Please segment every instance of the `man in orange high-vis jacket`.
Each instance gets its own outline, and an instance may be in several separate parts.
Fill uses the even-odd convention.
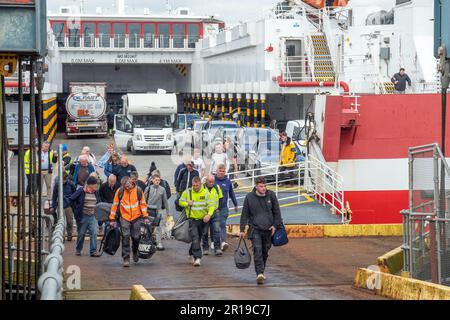
[[[147,204],[144,197],[144,191],[136,186],[135,182],[128,176],[122,178],[121,183],[122,187],[117,190],[114,199],[109,218],[111,226],[115,227],[118,207],[120,210],[120,222],[122,234],[122,249],[123,267],[130,267],[130,235],[132,240],[132,246],[133,260],[136,264],[139,259],[137,253],[139,244],[140,230],[142,223],[148,224]]]

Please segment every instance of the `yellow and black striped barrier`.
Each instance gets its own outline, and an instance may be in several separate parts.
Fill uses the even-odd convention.
[[[52,142],[56,132],[57,128],[57,107],[56,96],[51,98],[43,101],[43,130],[44,140],[47,141]]]
[[[176,64],[176,68],[180,73],[181,75],[186,76],[187,74],[187,66],[183,64]]]

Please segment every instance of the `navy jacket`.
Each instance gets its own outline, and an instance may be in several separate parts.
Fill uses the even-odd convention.
[[[176,189],[178,193],[181,193],[188,188],[192,187],[192,181],[194,177],[198,177],[200,176],[199,172],[195,169],[193,169],[193,171],[189,173],[188,169],[186,168],[180,171],[179,175],[177,180]]]
[[[73,194],[74,194],[77,188],[76,187],[73,182],[69,179],[68,179],[66,183],[63,184],[63,205],[64,209],[70,207],[70,202],[69,197]],[[58,206],[58,199],[59,177],[60,176],[56,177],[55,182],[53,189],[52,196],[52,206],[55,210]]]
[[[126,167],[118,166],[113,169],[113,174],[116,175],[117,179],[117,182],[120,183],[122,178],[127,176],[130,177],[132,171],[137,171],[136,167],[133,165],[130,164]]]
[[[70,201],[74,216],[77,222],[80,222],[82,217],[83,217],[83,209],[85,198],[85,193],[86,195],[84,188],[78,188],[75,193],[71,195],[69,199]],[[100,200],[98,192],[95,193],[97,199],[97,203],[101,201]]]
[[[73,175],[73,181],[76,186],[78,183],[78,173],[81,165],[78,163],[75,167]],[[88,164],[89,170],[89,174],[92,174],[90,173],[95,172],[95,169],[93,165],[92,164]]]
[[[179,165],[178,165],[175,171],[174,178],[174,184],[176,187],[178,179],[178,178],[180,171],[186,167],[184,163],[183,163]]]
[[[225,176],[222,180],[216,177],[215,178],[215,185],[220,187],[222,191],[223,195],[222,201],[220,207],[221,208],[229,207],[228,206],[228,197],[230,197],[235,207],[238,205],[236,197],[233,188],[232,184],[228,177]]]
[[[410,87],[411,85],[411,81],[409,77],[406,73],[402,76],[401,77],[400,73],[396,73],[392,78],[391,80],[394,84],[397,91],[405,91],[406,89],[406,84],[407,82]]]

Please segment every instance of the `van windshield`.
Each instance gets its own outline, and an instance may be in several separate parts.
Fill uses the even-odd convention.
[[[166,128],[170,128],[172,127],[171,123],[171,119],[170,115],[139,115],[137,116],[133,116],[134,127],[137,128],[149,129]]]

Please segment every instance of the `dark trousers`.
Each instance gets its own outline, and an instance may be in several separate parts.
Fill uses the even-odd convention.
[[[192,240],[192,242],[189,251],[189,255],[194,257],[195,259],[202,258],[201,242],[203,237],[203,236],[207,230],[208,224],[204,223],[203,220],[190,219],[189,222],[189,230]]]
[[[215,250],[219,250],[221,248],[220,235],[220,220],[219,211],[216,211],[213,216],[209,223],[206,226],[202,241],[203,243],[203,249],[205,250],[209,250],[209,238],[210,236],[213,243],[214,241],[214,246]]]
[[[264,274],[266,264],[268,256],[269,251],[272,245],[271,238],[272,238],[270,230],[264,231],[253,229],[251,232],[251,236],[250,240],[252,241],[254,260],[255,270],[257,275],[260,274]]]
[[[26,176],[27,180],[26,195],[30,195],[30,192],[32,180],[34,184],[32,194],[36,194],[40,184],[40,174],[36,174],[27,174]],[[51,198],[52,197],[48,198],[51,199]]]
[[[130,238],[131,236],[132,245],[131,249],[133,254],[137,254],[139,244],[140,236],[140,228],[143,223],[143,219],[141,218],[136,219],[130,222],[125,220],[121,216],[120,220],[122,235],[122,259],[130,259]]]

